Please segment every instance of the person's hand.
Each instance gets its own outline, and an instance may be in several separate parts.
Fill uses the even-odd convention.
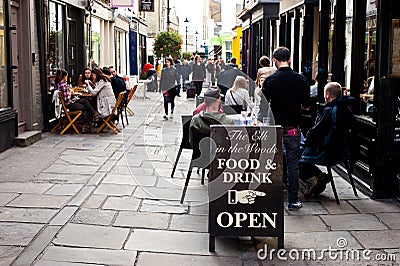
[[[258,88],[257,95],[261,97],[262,95],[262,89],[260,88],[259,90]]]
[[[262,197],[266,196],[266,193],[258,191],[252,190],[244,190],[240,191],[230,190],[228,192],[228,203],[231,204],[235,204],[239,203],[244,204],[254,204],[255,202],[256,197]]]

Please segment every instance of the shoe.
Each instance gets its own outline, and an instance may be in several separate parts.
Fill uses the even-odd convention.
[[[164,120],[168,120],[168,118],[165,114],[163,117]]]
[[[85,124],[82,128],[82,134],[86,134],[90,133],[90,127],[86,125]]]
[[[288,205],[288,210],[291,211],[292,211],[302,208],[302,204],[300,200],[298,200],[294,203],[290,203],[290,201]]]
[[[321,194],[326,188],[326,184],[330,182],[331,181],[326,181],[329,180],[329,176],[323,173],[316,175],[315,178],[317,179],[317,183],[311,188],[310,187],[308,196],[315,196]]]

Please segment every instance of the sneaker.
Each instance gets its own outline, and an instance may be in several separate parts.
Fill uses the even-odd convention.
[[[165,114],[163,117],[164,120],[168,120],[168,118]]]
[[[292,211],[302,208],[302,204],[300,200],[298,200],[294,203],[289,203],[288,206],[288,210],[291,211]]]

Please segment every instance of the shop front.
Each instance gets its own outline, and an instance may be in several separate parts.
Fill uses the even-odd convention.
[[[273,49],[277,47],[277,36],[276,27],[279,16],[279,1],[273,0],[267,1],[251,1],[238,16],[243,22],[242,27],[243,34],[242,49],[242,70],[254,80],[256,77],[259,59],[263,54],[271,57]]]
[[[0,152],[9,148],[13,145],[15,136],[17,135],[18,120],[17,115],[17,110],[13,108],[12,93],[12,89],[10,77],[10,60],[9,55],[10,51],[9,47],[9,34],[8,36],[9,29],[7,21],[8,21],[8,9],[9,11],[8,1],[0,0]]]

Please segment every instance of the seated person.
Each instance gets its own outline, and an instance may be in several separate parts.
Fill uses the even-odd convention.
[[[210,125],[216,125],[220,124],[225,125],[232,125],[234,124],[233,120],[229,118],[224,114],[219,112],[221,107],[221,98],[220,93],[218,89],[210,89],[204,93],[204,100],[206,105],[206,109],[202,111],[197,115],[192,118],[189,130],[189,141],[193,148],[193,138],[194,138],[192,134],[199,134],[205,136],[210,136]]]
[[[207,109],[207,105],[205,101],[203,103],[199,104],[195,110],[193,112],[193,116],[195,116],[203,111],[205,111]],[[224,113],[224,110],[221,104],[219,111],[219,113]]]
[[[119,94],[127,90],[127,86],[124,79],[122,77],[118,76],[114,68],[115,67],[110,66],[106,72],[108,74],[110,74],[111,84],[112,88],[114,92],[115,98],[117,99]]]
[[[79,77],[77,82],[77,86],[80,87],[86,88],[88,85],[88,83],[92,85],[93,84],[92,80],[92,76],[91,69],[89,68],[85,68],[83,72],[83,74],[79,75]]]
[[[344,144],[343,142],[345,134],[349,131],[353,122],[353,116],[350,108],[354,99],[348,96],[342,96],[342,89],[340,84],[336,82],[331,82],[326,85],[324,89],[324,95],[326,104],[318,114],[314,126],[308,132],[305,139],[304,148],[299,165],[299,172],[301,180],[309,184],[309,189],[307,193],[309,196],[313,195],[317,195],[323,192],[326,188],[326,184],[330,182],[328,175],[322,172],[315,164],[323,164],[328,160],[333,163],[338,162],[343,154],[343,150]],[[325,152],[328,146],[334,148],[327,159]]]
[[[250,100],[248,88],[248,82],[245,78],[241,76],[237,76],[235,79],[233,86],[229,89],[225,95],[225,103],[228,105],[236,107],[238,107],[234,109],[239,113],[243,110],[247,110],[248,106],[251,110],[254,106],[254,103]]]

